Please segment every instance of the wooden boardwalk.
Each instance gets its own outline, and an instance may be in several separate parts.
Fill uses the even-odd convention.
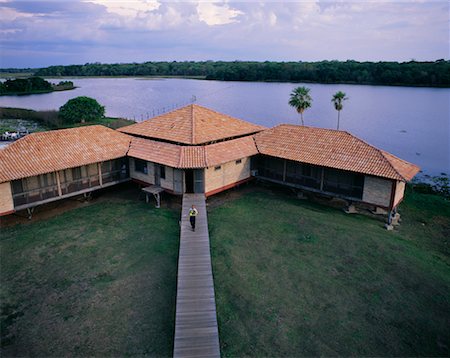
[[[220,357],[220,352],[213,280],[205,198],[204,194],[184,194],[183,198],[179,256],[175,329],[174,352],[174,358],[189,357]],[[191,229],[188,215],[191,204],[194,204],[199,212],[197,219],[195,233]]]

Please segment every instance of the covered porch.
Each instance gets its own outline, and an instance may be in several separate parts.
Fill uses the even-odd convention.
[[[21,210],[29,208],[56,200],[88,193],[98,189],[106,187],[130,180],[129,171],[128,158],[125,157],[117,159],[58,171],[12,181],[11,185],[14,210]]]

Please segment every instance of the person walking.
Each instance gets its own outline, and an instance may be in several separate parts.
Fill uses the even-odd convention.
[[[195,231],[196,217],[198,215],[198,211],[195,207],[193,204],[189,210],[190,223],[193,231]]]

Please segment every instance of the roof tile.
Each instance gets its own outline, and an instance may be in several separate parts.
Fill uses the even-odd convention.
[[[255,139],[258,150],[261,154],[273,156],[315,165],[328,167],[356,172],[399,180],[410,180],[421,170],[417,166],[402,160],[393,155],[378,149],[355,137],[348,132],[303,126],[289,125],[284,124],[256,134]]]
[[[133,137],[128,155],[132,157],[149,161],[182,169],[195,168],[204,168],[219,165],[231,161],[258,154],[254,140],[251,136],[245,137],[204,146],[184,146],[147,139]]]
[[[0,151],[0,182],[4,182],[42,174],[113,159],[126,156],[132,137],[100,125],[94,125],[75,128],[34,133],[20,139]]]
[[[194,145],[197,144],[203,144],[216,141],[255,133],[266,128],[205,108],[201,106],[193,104],[133,125],[118,129],[122,132],[152,139],[166,140],[171,142]]]

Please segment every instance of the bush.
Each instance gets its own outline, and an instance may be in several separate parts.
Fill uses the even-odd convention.
[[[102,106],[94,99],[89,97],[81,96],[70,100],[64,105],[59,109],[59,114],[61,118],[64,122],[71,123],[83,123],[87,121],[94,121],[100,119],[104,117],[105,110],[104,106]]]

